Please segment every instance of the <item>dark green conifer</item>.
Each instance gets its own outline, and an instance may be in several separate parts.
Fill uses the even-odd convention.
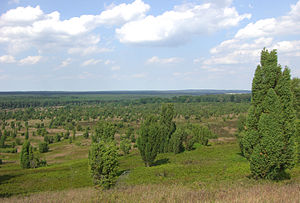
[[[250,162],[251,171],[253,176],[262,178],[277,179],[284,174],[285,169],[293,167],[295,152],[294,142],[295,132],[295,114],[293,104],[293,95],[291,89],[291,78],[289,69],[287,67],[282,73],[281,66],[277,64],[277,54],[276,49],[270,52],[264,48],[261,53],[261,63],[257,68],[253,79],[252,88],[252,96],[251,105],[248,114],[245,131],[241,133],[242,137],[240,143],[242,153]]]
[[[172,104],[164,104],[162,107],[160,118],[160,141],[159,152],[161,153],[165,153],[170,151],[170,148],[171,144],[169,143],[172,135],[175,131],[176,129],[176,125],[173,119],[175,115],[174,109],[174,105]]]
[[[89,151],[89,167],[93,181],[95,185],[99,185],[106,189],[110,188],[111,187],[115,184],[118,170],[119,163],[118,162],[118,156],[117,149],[114,143],[112,142],[106,142],[100,141],[97,143],[92,143],[91,147]]]
[[[149,167],[153,164],[156,157],[158,153],[160,144],[160,130],[159,132],[160,126],[158,122],[157,123],[158,118],[154,116],[150,116],[145,120],[141,126],[140,131],[140,135],[137,140],[137,145],[143,160],[145,164],[145,166]]]
[[[22,168],[25,169],[30,168],[31,166],[31,162],[33,159],[33,152],[32,147],[29,141],[27,140],[25,140],[23,144],[20,156],[20,163]]]

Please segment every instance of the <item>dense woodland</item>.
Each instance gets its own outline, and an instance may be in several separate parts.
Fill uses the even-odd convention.
[[[256,71],[253,81],[251,94],[240,93],[206,94],[202,95],[171,93],[123,93],[85,93],[0,93],[0,197],[9,197],[14,195],[88,187],[96,185],[103,189],[116,188],[116,193],[125,188],[149,185],[183,185],[195,189],[211,188],[209,192],[218,191],[222,184],[238,188],[240,184],[250,185],[261,184],[261,182],[252,182],[261,179],[293,181],[298,188],[300,179],[300,80],[296,78],[292,79],[288,67],[283,70],[277,61],[277,52],[263,49],[260,63]],[[114,201],[112,196],[105,196],[108,192],[96,200]]]

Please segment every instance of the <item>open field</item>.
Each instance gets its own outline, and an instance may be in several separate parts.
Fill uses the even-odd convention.
[[[4,202],[283,202],[288,199],[292,202],[299,202],[300,176],[300,164],[296,165],[293,169],[288,171],[290,178],[277,182],[273,181],[257,180],[250,178],[249,162],[241,155],[239,145],[235,135],[239,133],[240,123],[245,116],[249,106],[249,102],[233,102],[229,101],[219,102],[196,101],[194,97],[188,98],[194,100],[192,102],[185,100],[181,102],[174,100],[175,113],[174,120],[177,126],[196,125],[207,127],[214,137],[210,139],[207,147],[195,142],[193,150],[177,154],[171,153],[159,153],[153,167],[145,167],[135,142],[131,142],[131,152],[126,156],[119,150],[119,162],[118,179],[115,187],[109,190],[103,190],[93,185],[88,166],[88,153],[91,143],[91,138],[99,122],[105,121],[113,124],[116,132],[114,137],[118,147],[130,126],[133,130],[133,134],[136,139],[139,135],[139,128],[145,116],[149,114],[159,114],[164,101],[153,100],[149,97],[146,103],[141,102],[125,104],[114,98],[110,103],[70,105],[57,107],[50,106],[30,108],[12,108],[0,110],[2,132],[13,131],[18,128],[16,136],[8,135],[5,143],[8,148],[14,146],[19,153],[0,153],[0,159],[4,162],[0,166],[0,200]],[[47,161],[47,166],[33,169],[21,169],[19,159],[22,144],[13,145],[18,139],[21,144],[25,141],[26,127],[29,134],[29,140],[35,149],[35,154],[41,159]],[[38,153],[39,143],[44,142],[45,136],[53,137],[62,134],[61,141],[49,142],[49,151],[45,153]],[[84,138],[84,134],[87,129],[90,133],[90,138]],[[66,132],[70,132],[70,137],[64,138]],[[210,96],[222,100],[222,96]],[[73,133],[75,129],[75,140]]]
[[[77,159],[74,158],[81,155],[82,151],[78,150],[72,154],[67,152],[72,150],[71,148],[61,149],[57,146],[55,151],[57,155],[65,151],[65,156],[53,156],[53,154],[49,154],[49,162],[54,161],[50,166],[36,169],[21,170],[18,163],[4,163],[0,169],[1,177],[1,182],[0,189],[2,197],[14,195],[12,197],[2,200],[10,202],[20,201],[35,202],[62,202],[74,201],[76,202],[89,201],[137,202],[150,200],[154,202],[193,201],[219,201],[223,202],[240,201],[252,202],[271,201],[280,201],[286,199],[288,193],[291,202],[295,202],[300,198],[298,193],[300,186],[300,165],[290,171],[291,179],[280,182],[258,181],[248,178],[249,172],[249,165],[245,159],[240,156],[238,147],[235,140],[231,141],[221,140],[223,141],[213,142],[208,147],[197,145],[195,150],[175,155],[170,153],[158,155],[155,166],[149,168],[145,168],[139,155],[138,151],[134,150],[128,155],[120,157],[120,176],[115,189],[101,191],[93,188],[90,176],[88,171],[87,158]],[[59,163],[61,158],[65,162]],[[58,160],[56,164],[54,160]]]

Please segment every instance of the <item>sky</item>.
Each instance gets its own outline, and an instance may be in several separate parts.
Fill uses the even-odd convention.
[[[254,72],[259,62],[261,50],[265,47],[269,50],[277,49],[278,55],[278,60],[282,67],[288,66],[291,70],[292,77],[300,77],[300,1],[294,0],[277,1],[271,0],[174,0],[170,1],[148,0],[120,0],[112,1],[90,0],[0,0],[0,91],[94,91],[117,90],[172,90],[195,89],[239,89],[250,90]]]

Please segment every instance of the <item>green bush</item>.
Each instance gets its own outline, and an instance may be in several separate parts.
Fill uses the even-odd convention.
[[[89,166],[92,178],[95,185],[97,185],[101,186],[106,189],[110,188],[111,187],[115,184],[117,176],[118,166],[119,166],[117,148],[114,143],[110,142],[106,143],[102,141],[100,141],[100,142],[92,144],[90,149],[89,152]]]
[[[114,136],[116,132],[116,127],[111,123],[104,121],[99,121],[96,126],[95,129],[95,135],[93,137],[93,142],[99,142],[100,140],[105,141],[112,141],[114,140]]]
[[[40,153],[44,153],[49,151],[48,143],[44,142],[42,143],[40,143],[39,146],[39,151]]]
[[[17,149],[15,148],[0,148],[0,152],[3,153],[17,153]]]
[[[15,141],[17,145],[22,145],[21,139],[20,138],[16,138],[16,140]]]
[[[87,127],[83,135],[84,138],[87,139],[89,138],[89,132]]]
[[[39,167],[44,166],[47,164],[45,160],[40,160],[39,158],[35,157],[33,152],[33,148],[28,140],[25,140],[23,144],[20,156],[20,163],[22,168],[25,169],[31,168],[35,168]]]
[[[176,154],[180,153],[184,151],[183,141],[185,137],[186,137],[185,132],[183,129],[179,128],[178,127],[174,133],[173,133],[170,141],[171,151]]]
[[[61,140],[61,135],[60,135],[57,133],[54,138],[54,142],[60,142]]]
[[[120,144],[120,148],[124,154],[125,155],[129,154],[129,152],[131,148],[131,144],[129,140],[130,139],[125,139],[121,140]]]

